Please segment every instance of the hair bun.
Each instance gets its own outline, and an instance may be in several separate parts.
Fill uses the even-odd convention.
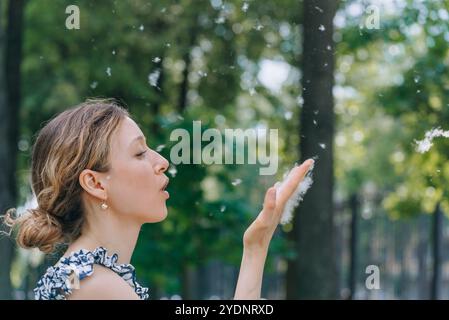
[[[15,218],[12,217],[12,212],[16,210],[8,210],[4,223],[14,229],[18,226],[17,241],[20,246],[27,249],[34,248],[39,248],[39,250],[45,253],[51,253],[54,249],[55,245],[63,241],[64,237],[61,225],[56,218],[46,211],[40,208],[26,210],[27,212]]]

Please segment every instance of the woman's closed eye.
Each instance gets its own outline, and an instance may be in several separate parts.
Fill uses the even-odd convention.
[[[147,149],[143,151],[138,153],[136,156],[140,158],[141,157],[143,157],[148,150],[149,149]]]

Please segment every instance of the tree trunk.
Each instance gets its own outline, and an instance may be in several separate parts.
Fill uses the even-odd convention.
[[[439,299],[439,295],[441,284],[441,272],[442,252],[441,248],[442,242],[443,217],[443,213],[440,208],[440,204],[437,205],[433,214],[433,236],[432,240],[433,250],[433,270],[431,290],[431,299],[435,300]]]
[[[154,68],[160,72],[159,76],[156,83],[155,93],[155,97],[151,104],[151,113],[154,117],[150,125],[150,129],[155,138],[158,139],[162,137],[160,122],[160,112],[161,106],[167,99],[167,95],[165,91],[164,85],[166,76],[163,64],[166,56],[166,48],[164,47],[158,53],[157,57],[159,58],[158,60],[152,59],[152,63],[154,64]],[[154,20],[154,23],[151,28],[156,34],[161,34],[167,29],[171,27],[164,21],[162,16],[160,19]]]
[[[192,27],[188,35],[189,39],[187,46],[183,49],[185,49],[183,56],[183,60],[185,65],[183,72],[182,81],[180,85],[180,92],[178,104],[178,111],[181,115],[187,107],[187,97],[189,86],[189,77],[191,66],[191,59],[190,52],[192,48],[196,43],[197,31],[195,27]],[[197,22],[194,20],[194,24]]]
[[[423,299],[421,300],[429,299],[429,288],[427,278],[427,255],[428,233],[428,227],[427,218],[425,214],[421,214],[419,218],[418,233],[419,231],[419,241],[417,250],[418,262],[418,299]]]
[[[349,299],[351,300],[355,298],[357,285],[357,274],[358,254],[357,250],[358,236],[358,221],[359,211],[360,205],[358,195],[355,193],[350,196],[349,203],[350,208],[351,212],[351,225],[350,248],[350,263],[349,286],[350,292]]]
[[[400,268],[399,277],[397,281],[397,297],[402,300],[408,298],[406,297],[407,291],[407,281],[408,273],[406,259],[406,252],[407,248],[405,236],[410,237],[407,228],[406,221],[397,221],[398,225],[398,229],[396,235],[396,252],[399,268]]]
[[[318,156],[314,172],[314,184],[299,207],[292,234],[296,243],[297,258],[289,262],[287,288],[287,299],[329,299],[336,298],[336,269],[333,224],[333,148],[334,126],[333,80],[334,62],[333,21],[339,1],[319,0],[304,0],[303,56],[302,65],[303,75],[302,82],[304,105],[301,112],[300,147],[300,153],[303,160],[311,157]]]
[[[3,27],[4,23],[1,20],[4,15],[0,12],[0,170],[6,174],[0,175],[0,214],[4,214],[7,209],[15,206],[17,197],[16,190],[16,181],[15,177],[16,169],[17,145],[18,135],[18,112],[20,105],[20,72],[22,33],[23,0],[9,0],[8,15],[7,37],[5,37]],[[0,266],[0,299],[12,299],[12,290],[10,278],[11,265],[14,253],[14,246],[12,240],[1,236],[0,241],[0,255],[2,259]],[[0,228],[5,231],[3,226]],[[0,2],[0,10],[2,6]]]
[[[182,275],[182,298],[183,300],[187,300],[198,299],[198,290],[197,285],[198,281],[197,276],[197,270],[196,266],[194,266],[188,263],[185,263],[182,270],[183,274]]]
[[[163,66],[163,60],[166,54],[160,56],[160,60],[154,62],[157,68],[160,72],[156,85],[158,93],[156,98],[151,107],[151,113],[155,116],[151,124],[151,131],[155,137],[160,137],[161,133],[160,130],[160,126],[159,122],[158,117],[160,117],[160,111],[161,105],[165,99],[163,84],[165,79],[165,72]]]
[[[8,103],[10,111],[10,120],[11,122],[9,138],[11,142],[10,145],[10,153],[15,159],[17,151],[17,144],[19,133],[19,112],[21,105],[21,72],[20,72],[22,57],[23,16],[24,4],[24,0],[9,0],[6,52],[6,76],[8,95]],[[12,191],[15,198],[16,198],[16,187]],[[16,161],[14,161],[14,171],[15,172]]]

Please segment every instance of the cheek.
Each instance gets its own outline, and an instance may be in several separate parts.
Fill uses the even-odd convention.
[[[166,211],[165,202],[162,197],[158,180],[154,173],[154,170],[149,162],[140,161],[136,161],[127,165],[116,166],[110,180],[110,198],[109,202],[117,213],[129,216],[140,220],[143,222],[154,222],[161,219],[161,215],[166,216]]]

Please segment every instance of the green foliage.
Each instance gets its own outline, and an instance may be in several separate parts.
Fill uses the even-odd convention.
[[[364,136],[363,144],[352,144],[336,152],[343,161],[337,168],[338,177],[343,179],[343,191],[352,192],[364,186],[367,181],[374,182],[378,193],[385,194],[384,208],[395,218],[413,216],[424,212],[432,214],[438,202],[447,209],[447,176],[445,172],[449,143],[443,139],[434,141],[435,145],[427,154],[416,153],[414,141],[424,138],[425,132],[435,127],[444,126],[448,123],[449,110],[445,101],[448,101],[448,60],[447,39],[449,32],[448,24],[443,17],[448,12],[449,6],[444,2],[430,2],[408,1],[407,5],[396,10],[394,14],[382,14],[381,19],[381,28],[377,30],[359,29],[357,20],[348,18],[349,22],[342,31],[342,41],[339,45],[340,59],[340,66],[349,62],[352,66],[349,72],[345,69],[343,85],[357,90],[357,96],[348,99],[344,99],[340,119],[342,132],[352,133],[357,125]],[[347,118],[348,113],[356,116]]]

